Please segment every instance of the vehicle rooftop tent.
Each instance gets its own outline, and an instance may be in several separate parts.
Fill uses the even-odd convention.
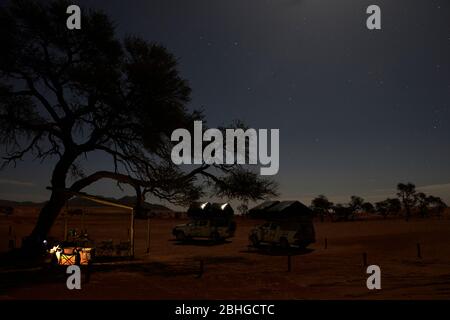
[[[187,212],[188,217],[195,219],[204,219],[225,218],[230,218],[234,215],[234,211],[231,206],[227,203],[193,202]]]
[[[249,210],[249,215],[251,216],[260,214],[264,212],[268,209],[280,203],[280,201],[266,201],[256,206]]]
[[[276,203],[274,200],[275,204],[269,204],[270,200],[250,210],[249,213],[251,218],[259,219],[274,220],[283,220],[306,221],[311,221],[313,215],[312,210],[300,202],[298,201],[284,201]]]

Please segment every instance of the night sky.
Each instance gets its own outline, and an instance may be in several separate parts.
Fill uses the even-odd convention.
[[[83,7],[102,8],[115,21],[120,35],[139,35],[147,40],[163,43],[179,60],[179,67],[184,78],[188,79],[193,90],[191,108],[204,108],[208,127],[227,125],[237,118],[254,128],[280,128],[280,171],[274,178],[280,183],[281,199],[298,199],[307,203],[317,194],[326,194],[331,200],[343,202],[355,193],[372,202],[395,194],[395,187],[398,182],[413,182],[424,192],[440,196],[450,204],[450,1],[310,0],[147,1],[72,1]],[[44,201],[49,196],[46,191],[53,162],[49,160],[41,164],[29,157],[15,169],[10,168],[0,172],[0,199]],[[366,27],[366,8],[371,4],[380,5],[382,13],[382,30],[369,31]],[[86,189],[91,193],[119,197],[124,193],[109,181]],[[97,169],[109,169],[112,163],[100,155],[92,155],[84,162],[88,173]]]

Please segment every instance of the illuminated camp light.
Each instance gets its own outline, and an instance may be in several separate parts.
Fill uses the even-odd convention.
[[[221,209],[224,210],[228,204],[229,203],[224,203],[226,204],[221,205]]]
[[[60,246],[58,245],[56,246],[55,246],[51,249],[48,251],[52,254],[53,254],[59,251],[60,250]]]
[[[203,203],[200,207],[202,208],[200,209],[204,209],[208,203],[209,202],[207,202]]]

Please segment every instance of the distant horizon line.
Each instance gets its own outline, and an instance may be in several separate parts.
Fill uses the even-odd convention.
[[[349,202],[352,195],[356,195],[361,197],[368,202],[375,202],[383,200],[390,197],[396,197],[396,188],[387,188],[385,189],[376,189],[372,191],[372,193],[359,194],[355,193],[346,195],[339,194],[329,195],[322,193],[314,194],[310,193],[301,195],[288,195],[271,198],[267,200],[277,200],[281,201],[296,200],[309,205],[312,199],[322,194],[326,196],[331,201],[344,204]],[[417,191],[441,197],[443,201],[450,205],[450,183],[442,183],[440,184],[435,184],[419,186],[415,186]],[[0,196],[0,201],[6,201],[19,203],[42,204],[48,201],[48,199],[38,200],[13,200],[17,197]],[[147,204],[152,204],[165,206],[170,209],[183,208],[188,206],[179,206],[155,199],[157,201],[146,200]],[[135,195],[126,194],[120,197],[98,195],[106,199],[111,199],[118,200],[129,197],[135,197]],[[235,200],[229,200],[230,203],[240,203],[243,201]],[[261,200],[259,201],[249,201],[249,203],[258,203],[266,200]],[[213,199],[219,199],[216,197],[210,197]],[[41,198],[45,198],[44,194]]]

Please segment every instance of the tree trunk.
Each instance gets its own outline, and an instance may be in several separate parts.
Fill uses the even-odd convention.
[[[43,207],[40,212],[38,220],[31,234],[31,238],[38,240],[44,240],[47,236],[50,230],[59,214],[61,210],[64,206],[67,199],[67,196],[63,193],[56,191],[52,191],[51,197],[47,203]]]
[[[72,164],[78,155],[72,152],[65,152],[56,165],[53,172],[51,181],[52,191],[50,199],[41,210],[36,224],[31,234],[30,238],[35,241],[41,241],[45,239],[49,233],[61,210],[64,206],[66,201],[70,198],[64,191],[66,184],[66,180],[67,174]]]

